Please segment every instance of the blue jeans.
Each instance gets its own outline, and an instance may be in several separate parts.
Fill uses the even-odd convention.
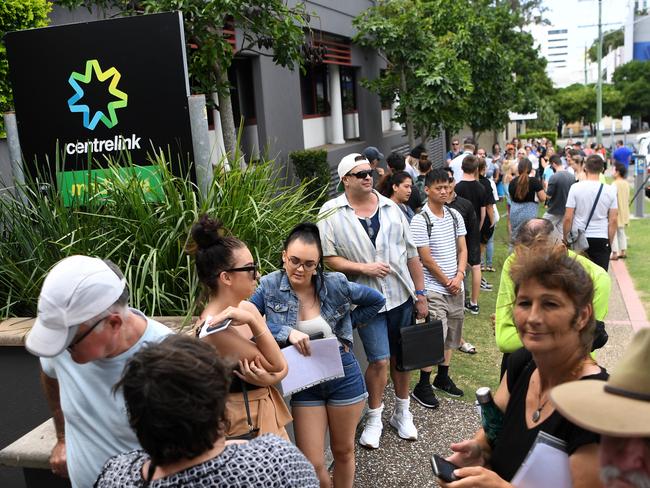
[[[300,407],[323,406],[327,405],[334,406],[346,406],[361,402],[367,398],[368,394],[363,376],[356,358],[352,352],[346,351],[343,347],[339,347],[341,358],[345,375],[344,377],[331,380],[311,387],[305,390],[293,394],[291,398],[291,406]]]
[[[485,256],[482,256],[481,263],[487,266],[492,266],[493,262],[494,250],[494,235],[492,235],[488,241],[486,245],[486,251]]]
[[[399,306],[387,311],[378,314],[365,325],[359,327],[358,332],[364,347],[368,361],[373,362],[385,359],[395,355],[397,350],[399,338],[399,329],[411,325],[413,318],[413,302],[410,298]]]

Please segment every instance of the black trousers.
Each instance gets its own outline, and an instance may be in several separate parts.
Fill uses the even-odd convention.
[[[608,238],[589,238],[588,236],[587,240],[589,244],[589,247],[586,252],[587,256],[591,261],[600,266],[607,271],[608,269],[611,252],[610,244]]]

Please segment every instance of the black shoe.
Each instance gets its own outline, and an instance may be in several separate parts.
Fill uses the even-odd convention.
[[[474,315],[478,315],[480,311],[480,308],[478,304],[474,305],[473,306],[470,302],[466,302],[465,305],[465,311],[466,311]]]
[[[412,392],[411,397],[426,408],[434,409],[438,407],[439,403],[436,397],[430,384],[426,383],[427,384],[417,383]]]
[[[464,395],[464,392],[457,387],[449,376],[441,380],[437,375],[433,382],[433,388],[444,392],[453,397],[460,397]]]

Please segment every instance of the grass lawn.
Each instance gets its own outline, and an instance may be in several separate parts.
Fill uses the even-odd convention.
[[[479,315],[465,314],[464,330],[463,335],[464,339],[474,345],[477,350],[477,354],[471,355],[455,350],[450,367],[450,375],[458,387],[465,391],[465,395],[461,398],[466,401],[475,402],[475,390],[482,386],[489,386],[495,391],[498,385],[501,360],[502,355],[496,345],[490,316],[494,313],[502,263],[508,255],[506,215],[505,203],[501,202],[498,209],[502,219],[498,222],[495,234],[495,245],[493,265],[496,269],[494,273],[486,272],[482,275],[494,286],[493,291],[489,292],[482,291],[479,299],[480,311]],[[414,372],[412,376],[413,385],[418,381],[419,373]],[[434,367],[432,378],[436,375]]]
[[[647,217],[643,219],[631,219],[630,224],[626,230],[628,238],[628,248],[627,253],[628,257],[625,263],[634,283],[636,289],[645,307],[646,312],[650,317],[650,260],[647,255],[650,245],[650,218]],[[646,216],[650,214],[650,203],[646,198],[645,207]],[[633,207],[630,213],[634,213]]]

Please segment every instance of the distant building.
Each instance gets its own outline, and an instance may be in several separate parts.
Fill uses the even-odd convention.
[[[624,62],[632,60],[639,60],[646,61],[650,60],[650,15],[648,15],[648,0],[642,0],[628,6],[628,13],[625,24],[624,45]],[[639,15],[638,12],[644,12],[646,15]]]
[[[551,26],[541,25],[530,25],[527,29],[533,36],[542,56],[547,60],[547,66],[546,70],[549,77],[553,82],[556,87],[560,87],[569,85],[573,83],[584,81],[584,72],[582,64],[575,60],[581,59],[571,49],[575,26],[565,26],[555,25]]]

